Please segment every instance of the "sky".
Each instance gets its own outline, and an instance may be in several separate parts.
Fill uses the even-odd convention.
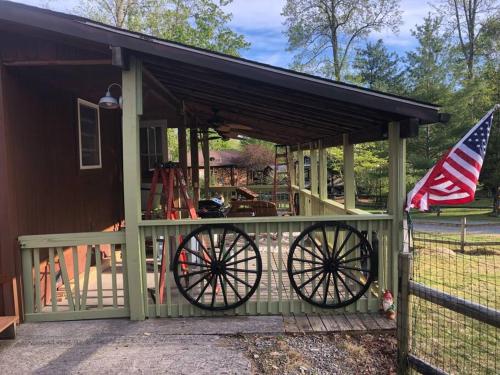
[[[230,25],[232,29],[244,35],[251,44],[250,49],[242,53],[243,57],[265,63],[283,67],[288,67],[293,55],[286,51],[287,41],[284,33],[283,19],[281,12],[286,0],[235,0],[225,9],[234,15]],[[416,24],[421,24],[423,19],[432,8],[431,2],[423,0],[401,0],[400,7],[403,13],[402,18],[403,23],[400,27],[400,31],[396,36],[391,32],[372,33],[369,38],[373,40],[382,38],[389,50],[402,54],[415,47],[416,42],[409,31],[414,28]],[[51,9],[69,13],[77,4],[78,0],[14,0],[21,3],[38,6],[48,4]]]

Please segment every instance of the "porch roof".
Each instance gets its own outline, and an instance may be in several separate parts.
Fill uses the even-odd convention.
[[[351,143],[386,139],[388,122],[399,120],[403,137],[414,133],[419,125],[445,121],[437,105],[423,102],[297,72],[269,65],[188,46],[117,28],[79,17],[15,3],[4,1],[0,3],[0,24],[31,32],[42,31],[47,36],[73,44],[98,47],[100,52],[106,51],[111,59],[110,46],[123,48],[128,54],[135,54],[141,58],[148,73],[169,90],[171,96],[195,115],[198,121],[190,126],[205,127],[216,111],[218,117],[228,124],[238,124],[237,134],[284,144],[292,145],[322,140],[324,146],[342,145],[342,134],[350,134]]]

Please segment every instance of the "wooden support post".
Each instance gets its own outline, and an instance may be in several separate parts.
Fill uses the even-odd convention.
[[[321,200],[328,200],[328,183],[327,160],[327,149],[320,146],[319,151],[319,195]]]
[[[231,186],[235,186],[235,171],[234,166],[231,166],[230,169],[230,180]]]
[[[304,160],[304,154],[303,150],[299,150],[298,152],[297,150],[298,166],[298,185],[300,189],[301,190],[305,188],[305,179]]]
[[[191,168],[193,191],[193,198],[195,206],[197,208],[200,197],[199,176],[199,163],[198,132],[198,128],[190,128],[190,141],[191,163]]]
[[[344,207],[347,215],[349,209],[355,209],[356,189],[355,183],[354,164],[354,146],[349,143],[349,137],[346,133],[343,136],[343,156],[344,178]]]
[[[397,329],[398,351],[398,374],[403,375],[408,373],[408,359],[409,341],[411,314],[410,310],[411,306],[410,301],[409,285],[412,267],[412,257],[411,253],[400,253],[398,258],[399,268],[399,288],[397,308]]]
[[[318,150],[311,142],[310,153],[310,161],[311,167],[310,172],[311,188],[311,192],[313,196],[317,196],[319,195],[318,186],[319,181],[318,174]]]
[[[178,131],[178,138],[179,160],[179,164],[184,176],[187,176],[187,145],[186,124],[187,118],[185,114],[184,114],[179,124]]]
[[[289,160],[289,166],[288,166],[291,184],[292,185],[296,185],[296,181],[295,164],[295,152],[292,152],[290,146],[288,150]]]
[[[298,165],[298,175],[299,197],[299,214],[302,215],[306,215],[306,197],[302,192],[305,187],[305,180],[304,157],[304,153],[302,149],[301,150],[297,151]]]
[[[390,274],[390,279],[392,283],[388,283],[388,287],[395,293],[397,292],[397,284],[398,266],[397,261],[398,253],[403,251],[403,213],[405,197],[405,177],[406,155],[406,146],[405,139],[400,138],[400,124],[396,122],[391,122],[388,127],[389,143],[389,186],[388,209],[388,213],[393,216],[390,239],[391,243],[391,253],[389,257],[391,261]]]
[[[135,58],[131,56],[130,61],[130,70],[122,72],[123,102],[123,175],[126,234],[126,251],[127,269],[130,315],[131,320],[145,320],[144,294],[145,292],[142,280],[141,247],[138,223],[141,217],[140,172],[139,129],[139,117],[142,113],[142,63]]]
[[[209,144],[209,138],[208,129],[206,129],[206,130],[203,134],[203,138],[202,149],[204,161],[204,196],[205,200],[210,198],[209,194],[210,188],[210,167]]]

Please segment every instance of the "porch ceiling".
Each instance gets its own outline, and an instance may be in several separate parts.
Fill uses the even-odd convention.
[[[418,125],[439,122],[443,119],[439,113],[439,106],[305,74],[244,59],[208,51],[102,24],[88,19],[4,1],[0,1],[0,24],[7,28],[24,29],[29,35],[42,34],[47,38],[57,39],[74,48],[91,48],[104,55],[120,68],[124,68],[127,55],[136,55],[143,61],[146,68],[178,99],[183,101],[198,120],[197,126],[206,127],[208,121],[214,114],[214,109],[218,110],[217,116],[227,123],[246,125],[238,129],[238,134],[290,145],[321,140],[328,146],[342,144],[342,134],[350,134],[351,143],[385,139],[387,135],[387,123],[399,120],[404,137],[413,132]],[[119,63],[112,60],[110,46],[120,48],[125,58]]]
[[[237,133],[241,135],[289,145],[325,140],[331,145],[342,143],[341,135],[347,133],[358,135],[362,134],[366,137],[374,140],[383,139],[387,123],[391,121],[405,121],[411,117],[389,111],[388,108],[375,109],[339,100],[333,100],[320,95],[308,94],[298,90],[292,90],[271,82],[267,83],[222,72],[176,61],[149,59],[145,66],[164,86],[171,90],[174,95],[185,103],[189,111],[194,114],[203,126],[214,116],[214,110],[218,110],[217,117],[223,119],[225,123],[246,125],[247,129],[238,129]],[[430,122],[420,119],[421,123]]]

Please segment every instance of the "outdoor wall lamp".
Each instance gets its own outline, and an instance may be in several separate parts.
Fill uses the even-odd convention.
[[[111,95],[110,89],[114,86],[115,86],[119,87],[121,91],[123,89],[122,88],[119,84],[115,83],[111,83],[108,87],[104,97],[102,97],[99,101],[99,107],[107,109],[115,109],[122,108],[123,100],[121,95],[118,99]]]

